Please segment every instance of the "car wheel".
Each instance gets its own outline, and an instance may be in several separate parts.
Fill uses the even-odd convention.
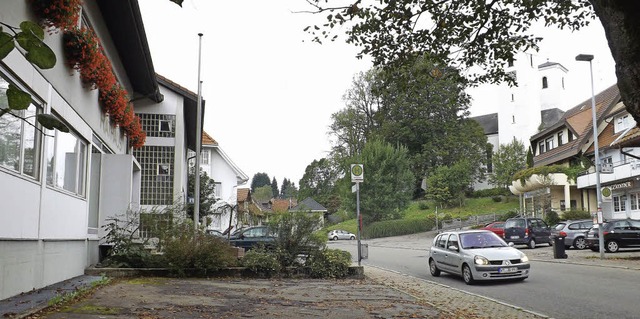
[[[355,238],[355,236],[351,236],[350,239],[350,240],[354,240]]]
[[[432,276],[436,277],[440,276],[441,272],[437,267],[435,261],[436,260],[430,259],[429,262],[429,269]]]
[[[611,240],[606,242],[605,247],[607,252],[614,253],[618,251],[619,249],[619,245],[616,240]]]
[[[581,250],[585,249],[587,247],[587,243],[584,237],[578,237],[574,240],[573,245],[573,247],[576,249]]]
[[[337,241],[338,239],[337,235],[336,237],[335,235],[332,239],[332,240]]]
[[[475,282],[473,278],[473,276],[471,270],[469,266],[465,264],[464,266],[463,264],[462,275],[464,281],[467,285],[471,285]]]
[[[528,247],[531,249],[535,249],[536,247],[536,243],[535,239],[531,238],[533,239],[530,239],[528,243]]]

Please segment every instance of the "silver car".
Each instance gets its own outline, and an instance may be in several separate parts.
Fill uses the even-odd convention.
[[[428,261],[429,269],[432,276],[439,276],[441,272],[445,272],[456,275],[461,276],[466,284],[472,284],[476,281],[485,280],[523,280],[529,277],[530,271],[530,266],[528,258],[524,253],[508,244],[501,238],[491,231],[487,230],[461,230],[441,233],[434,238],[430,251]]]
[[[341,239],[352,240],[356,239],[356,235],[347,231],[343,230],[333,230],[328,233],[328,239],[331,240],[337,240]]]
[[[592,219],[586,219],[584,220],[574,220],[562,221],[552,227],[551,235],[555,237],[559,236],[564,237],[564,244],[567,249],[572,246],[576,249],[581,250],[587,248],[587,243],[585,238],[586,234],[590,228],[594,225]]]

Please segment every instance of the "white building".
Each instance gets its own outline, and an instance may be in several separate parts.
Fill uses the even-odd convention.
[[[140,190],[147,167],[134,158],[131,146],[132,138],[112,122],[117,120],[103,111],[104,104],[99,102],[99,91],[84,85],[77,72],[66,65],[63,32],[46,34],[44,42],[55,52],[57,62],[54,68],[42,70],[29,63],[17,48],[0,62],[0,108],[6,108],[8,85],[14,85],[31,94],[32,102],[28,109],[16,113],[25,117],[43,113],[56,116],[71,129],[70,133],[45,130],[46,135],[41,133],[42,127],[31,118],[28,123],[6,114],[0,117],[0,300],[83,274],[86,267],[98,261],[101,228],[107,218],[139,206],[141,202]],[[94,30],[103,53],[110,65],[109,70],[126,94],[126,99],[134,101],[141,114],[163,114],[162,109],[173,107],[176,113],[175,126],[195,127],[188,123],[187,98],[164,85],[159,87],[150,54],[137,0],[98,0],[84,2],[76,26]],[[3,1],[0,5],[0,22],[16,27],[24,20],[38,21],[29,1]],[[184,146],[195,142],[196,131],[174,139],[176,154],[170,170],[184,172]],[[184,194],[185,180],[171,185],[171,195]],[[165,145],[166,141],[150,135],[148,145]]]
[[[534,54],[522,53],[514,63],[506,66],[506,71],[516,79],[518,86],[510,87],[506,84],[486,84],[469,90],[468,93],[472,95],[471,109],[497,110],[497,112],[471,117],[479,122],[484,129],[489,141],[493,146],[494,154],[501,144],[508,144],[515,138],[528,147],[530,143],[529,138],[543,129],[557,122],[562,116],[567,107],[565,100],[566,94],[566,77],[568,70],[559,63],[544,61],[538,56]],[[475,189],[492,188],[487,182],[475,185]],[[491,173],[491,165],[487,170]]]
[[[223,150],[217,142],[207,133],[203,131],[202,136],[202,145],[201,168],[215,183],[215,196],[218,202],[211,218],[210,229],[224,231],[231,225],[236,225],[238,213],[237,204],[238,188],[247,182],[249,178],[230,158]],[[237,208],[232,211],[233,206]]]

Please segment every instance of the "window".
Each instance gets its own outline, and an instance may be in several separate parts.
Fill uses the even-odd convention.
[[[215,182],[214,189],[214,196],[217,198],[221,198],[222,187],[222,183],[220,182]]]
[[[40,163],[39,165],[41,141],[41,135],[35,130],[35,116],[41,112],[41,108],[33,103],[25,110],[13,110],[6,114],[0,117],[0,167],[8,169],[20,174],[34,178],[38,178]],[[4,109],[8,108],[8,102],[6,93],[10,83],[0,75],[0,109]],[[13,114],[27,119],[26,121],[12,115]]]
[[[515,117],[516,116],[512,115],[512,124],[515,124],[516,122]]]
[[[570,132],[568,132],[568,142],[569,142],[573,141],[574,137],[573,139],[573,134]]]
[[[454,246],[459,248],[458,240],[457,235],[451,234],[449,237],[447,245],[448,246],[447,248]]]
[[[635,125],[635,121],[633,120],[629,114],[625,114],[616,118],[614,124],[614,133],[618,133],[623,131]]]
[[[543,154],[545,151],[545,145],[544,141],[540,141],[538,147],[539,145],[539,154]]]
[[[172,131],[171,126],[171,122],[167,120],[159,120],[159,127],[158,131],[161,132],[170,132]]]
[[[577,201],[575,200],[570,200],[570,209],[573,210],[577,209]],[[565,200],[560,200],[560,207],[561,211],[565,211],[566,209],[566,204]]]
[[[553,137],[550,137],[545,140],[545,147],[546,151],[549,151],[555,148],[554,145],[554,141]]]
[[[210,151],[208,150],[202,150],[201,153],[201,164],[204,165],[209,165],[210,161]]]
[[[565,87],[565,81],[563,80],[565,80],[563,76],[561,80],[562,82],[562,89],[566,88]]]
[[[514,102],[514,100],[515,102],[514,95],[512,92],[511,97],[511,102]]]
[[[447,240],[446,236],[442,235],[440,235],[437,242],[437,246],[441,248],[446,248],[446,240]]]
[[[548,88],[548,81],[546,76],[542,78],[542,88],[544,89]]]
[[[613,196],[613,200],[614,212],[625,212],[626,210],[626,195],[615,195],[617,196]]]
[[[170,164],[158,164],[157,175],[160,176],[169,176],[170,174]]]
[[[46,157],[47,163],[47,184],[54,187],[62,189],[81,196],[85,195],[85,179],[86,171],[87,143],[83,140],[74,132],[64,133],[54,130],[47,133],[52,136],[48,138],[47,153]]]
[[[558,146],[564,145],[563,144],[563,133],[562,131],[557,133]]]
[[[640,197],[640,193],[631,193],[629,194],[630,200],[630,206],[631,210],[638,210],[640,206],[640,202],[639,201]]]

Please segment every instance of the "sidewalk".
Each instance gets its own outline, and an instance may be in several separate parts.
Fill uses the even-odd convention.
[[[101,288],[85,299],[66,308],[44,316],[33,314],[47,306],[48,301],[60,293],[70,292],[79,287],[86,287],[101,277],[83,276],[39,290],[0,301],[0,317],[5,318],[220,318],[409,318],[547,318],[542,315],[534,313],[478,295],[469,293],[430,281],[418,279],[387,270],[364,265],[365,279],[324,280],[306,279],[255,279],[233,278],[200,279],[152,278],[119,279],[107,286]],[[542,245],[535,249],[523,249],[532,260],[546,262],[575,263],[601,267],[618,267],[640,270],[639,250],[609,254],[601,260],[598,253],[587,250],[567,250],[568,259],[553,259],[553,249]],[[389,246],[411,249],[428,250],[429,234],[418,234],[406,236],[366,241],[371,246]]]

